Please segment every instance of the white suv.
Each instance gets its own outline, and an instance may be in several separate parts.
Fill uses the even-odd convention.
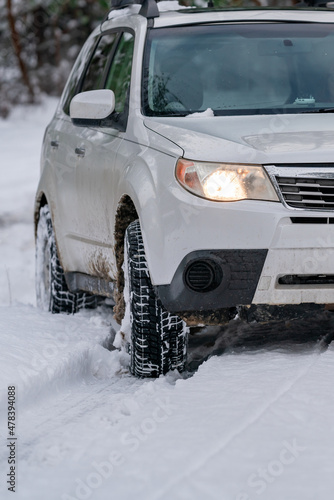
[[[226,10],[181,8],[178,3],[147,0],[141,5],[128,5],[122,0],[120,8],[114,9],[87,40],[76,62],[56,112],[45,134],[35,209],[37,244],[37,303],[53,312],[74,312],[82,306],[94,306],[97,295],[115,299],[114,314],[121,327],[116,342],[129,345],[132,373],[138,376],[156,376],[169,370],[185,368],[188,325],[226,323],[239,310],[267,310],[295,304],[334,304],[334,114],[334,13],[324,9],[258,9]]]

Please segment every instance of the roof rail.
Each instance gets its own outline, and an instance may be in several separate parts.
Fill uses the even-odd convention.
[[[159,17],[159,11],[156,0],[111,0],[111,10],[114,10],[128,7],[132,5],[141,5],[141,10],[140,8],[139,14],[149,19]]]

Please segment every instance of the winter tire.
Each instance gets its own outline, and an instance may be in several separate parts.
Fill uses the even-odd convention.
[[[72,314],[83,308],[91,308],[96,306],[97,302],[97,297],[84,292],[80,292],[74,293],[69,291],[66,282],[64,272],[59,260],[54,232],[53,230],[51,217],[48,205],[41,207],[39,220],[37,228],[36,249],[36,294],[37,306],[42,309],[54,313],[65,313]]]
[[[132,374],[139,377],[155,377],[177,368],[181,373],[185,368],[186,361],[187,339],[188,329],[185,324],[179,317],[168,312],[157,297],[151,282],[146,260],[140,224],[138,220],[130,224],[126,230],[125,243],[124,269],[125,273],[125,294],[126,308],[130,317],[131,337],[130,341],[131,369]]]

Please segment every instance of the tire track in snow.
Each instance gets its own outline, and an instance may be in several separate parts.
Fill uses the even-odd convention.
[[[127,376],[126,377],[118,376],[117,378],[104,381],[93,382],[83,386],[83,384],[77,384],[66,391],[66,395],[60,394],[50,402],[50,398],[46,399],[43,404],[35,408],[28,408],[20,411],[20,419],[25,419],[25,413],[29,420],[29,424],[20,426],[18,434],[21,448],[25,450],[19,457],[23,460],[28,460],[33,451],[35,446],[45,441],[45,436],[55,435],[63,436],[65,428],[79,423],[84,419],[87,423],[87,418],[106,409],[105,413],[115,419],[114,426],[118,423],[122,412],[116,411],[129,390],[132,394],[133,385],[136,388],[144,382]],[[47,411],[47,417],[43,417]],[[123,417],[127,417],[124,412]]]
[[[240,423],[232,432],[222,440],[218,440],[217,444],[200,458],[184,472],[175,478],[171,480],[163,487],[150,496],[148,500],[158,500],[164,498],[170,498],[173,488],[181,483],[186,479],[190,478],[206,465],[211,460],[218,455],[238,437],[244,433],[248,428],[256,423],[270,408],[290,391],[308,372],[312,368],[317,364],[323,351],[323,347],[320,343],[312,357],[311,362],[308,362],[304,368],[299,371],[299,372],[293,380],[285,383],[272,398],[270,398],[250,416],[245,421]]]

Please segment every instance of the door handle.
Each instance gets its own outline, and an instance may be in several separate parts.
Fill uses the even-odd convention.
[[[75,147],[75,153],[78,155],[76,156],[83,157],[85,156],[85,148],[81,147],[77,147],[76,149]]]
[[[58,149],[59,145],[59,142],[54,140],[51,140],[50,144],[52,148],[57,149]]]

